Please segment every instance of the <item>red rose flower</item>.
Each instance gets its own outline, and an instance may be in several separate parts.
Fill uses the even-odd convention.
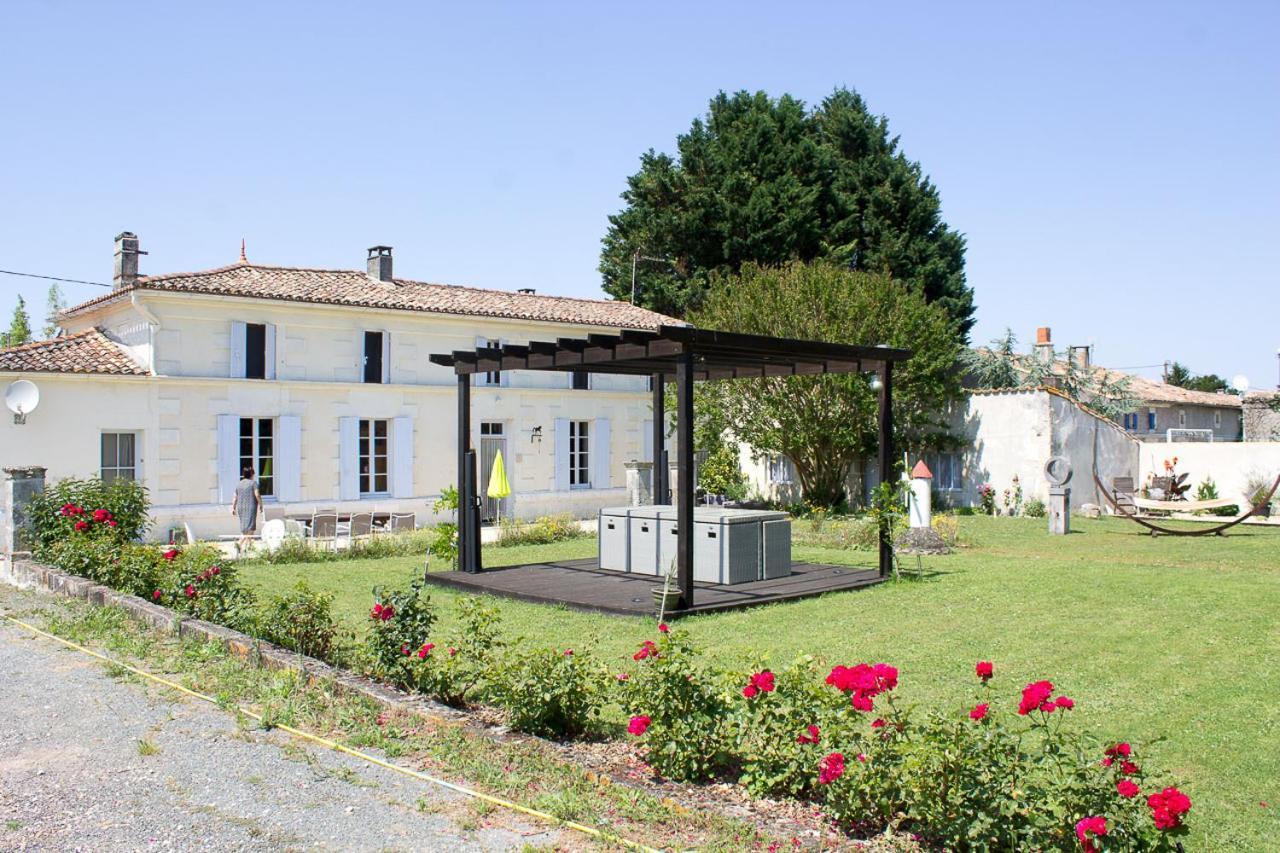
[[[839,752],[831,752],[822,759],[819,766],[819,784],[828,785],[844,774],[845,767],[845,760],[843,754]]]
[[[864,763],[867,761],[867,756],[863,753],[858,753],[856,757],[857,761]]]
[[[659,632],[664,633],[668,633],[670,629],[667,623],[664,622],[659,624],[658,628]]]
[[[401,651],[403,655],[408,656],[412,654],[412,651],[408,644],[402,644]]]
[[[873,707],[873,698],[883,692],[893,690],[898,684],[898,670],[890,665],[881,663],[873,665],[861,663],[853,667],[837,666],[833,668],[825,681],[841,691],[850,694],[852,707],[860,711],[871,711]]]
[[[1092,816],[1080,820],[1076,825],[1076,834],[1082,849],[1087,853],[1092,853],[1098,849],[1093,842],[1093,837],[1107,836],[1106,818],[1099,816]]]
[[[1064,696],[1058,696],[1055,701],[1056,706],[1066,710],[1070,710],[1074,708],[1074,701],[1068,697]]]
[[[820,739],[820,730],[818,726],[814,724],[807,725],[806,733],[803,733],[797,737],[797,743],[802,744],[817,744]]]
[[[1105,755],[1112,757],[1120,756],[1118,757],[1128,758],[1131,754],[1131,747],[1129,743],[1125,742],[1120,742],[1105,750]]]
[[[425,659],[431,652],[434,647],[434,643],[425,643],[418,651],[418,657],[421,659]]]
[[[66,503],[60,508],[60,513],[63,517],[67,517],[73,514],[74,504],[70,503]]]
[[[1113,762],[1113,758],[1107,757],[1102,760],[1101,763],[1102,766],[1108,768],[1112,766]]]
[[[628,731],[631,735],[639,736],[643,735],[647,730],[651,723],[651,718],[646,715],[638,715],[631,717],[629,722]]]
[[[98,509],[93,512],[92,516],[94,521],[100,523],[108,521],[111,517],[111,513],[104,509]]]
[[[1125,798],[1132,798],[1138,794],[1140,789],[1135,783],[1128,779],[1122,779],[1117,782],[1116,787],[1118,794]]]
[[[1165,830],[1174,829],[1181,825],[1181,818],[1191,809],[1191,802],[1189,798],[1175,787],[1166,787],[1163,791],[1150,795],[1147,802],[1152,811],[1153,820],[1158,829]]]
[[[572,649],[566,649],[563,653],[564,656],[572,656],[574,653]]]
[[[375,603],[370,612],[370,618],[374,620],[381,620],[384,607],[381,603]]]
[[[1018,713],[1024,716],[1037,709],[1043,710],[1043,706],[1051,698],[1053,691],[1053,684],[1048,681],[1039,681],[1027,685],[1023,690]]]
[[[179,549],[172,548],[164,552],[162,556],[164,560],[171,562],[179,556]]]
[[[975,667],[976,674],[984,683],[993,677],[993,664],[989,661],[979,661]]]
[[[751,675],[747,686],[743,688],[742,693],[745,698],[752,698],[760,693],[766,693],[771,692],[775,689],[774,674],[768,670]]]
[[[624,672],[617,674],[616,679],[617,681],[622,682],[629,680],[629,674]]]
[[[107,521],[108,526],[114,528],[118,526],[118,522],[113,519]]]
[[[886,721],[882,718],[878,718],[871,723],[871,728],[875,729],[884,727],[886,725]]]
[[[158,600],[162,597],[162,593],[160,589],[156,589],[153,593],[153,600]]]
[[[215,565],[209,570],[211,575],[215,575],[215,576],[220,574],[220,567]]]
[[[86,521],[82,520],[77,520],[74,525],[74,529],[79,532],[84,531],[88,529],[89,525]]]
[[[1057,706],[1051,701],[1045,701],[1038,709],[1044,713],[1049,714],[1054,712]]]
[[[753,685],[749,684],[741,689],[742,695],[748,699],[754,698],[757,694],[757,688]]]
[[[1135,764],[1127,760],[1122,762],[1121,769],[1121,774],[1126,776],[1137,775],[1139,767]]]
[[[633,660],[637,661],[641,661],[651,657],[658,658],[659,654],[656,644],[650,640],[644,640],[640,648],[633,656]]]
[[[395,614],[395,610],[394,606],[388,604],[383,606],[379,617],[381,621],[388,621],[393,618]]]
[[[969,713],[969,715],[972,720],[979,721],[985,718],[988,714],[989,704],[983,703],[975,706]]]
[[[184,594],[189,598],[194,598],[196,594],[195,586],[189,584],[185,587]]]

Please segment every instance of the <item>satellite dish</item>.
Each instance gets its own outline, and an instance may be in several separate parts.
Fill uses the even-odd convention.
[[[37,408],[40,398],[39,388],[30,380],[17,380],[10,384],[5,393],[5,403],[7,407],[14,415],[14,424],[24,424],[26,416]]]
[[[1250,384],[1247,376],[1238,373],[1231,381],[1231,387],[1242,396],[1249,390]]]

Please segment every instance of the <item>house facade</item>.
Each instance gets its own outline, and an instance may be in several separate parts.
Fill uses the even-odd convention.
[[[628,304],[414,282],[393,277],[391,248],[373,247],[364,270],[327,270],[238,263],[205,272],[143,276],[137,274],[138,239],[128,232],[117,238],[115,288],[62,314],[62,337],[0,351],[0,386],[22,377],[39,385],[41,402],[23,425],[0,421],[0,467],[44,466],[51,480],[94,475],[135,478],[150,490],[157,539],[185,522],[201,537],[233,533],[230,499],[242,466],[257,470],[264,499],[299,514],[320,507],[412,512],[425,523],[441,490],[456,481],[456,379],[451,370],[429,364],[428,355],[491,343],[521,343],[630,329],[647,330],[678,321]],[[625,502],[623,462],[650,455],[651,396],[645,378],[513,371],[475,377],[473,445],[480,450],[483,482],[494,452],[501,449],[513,492],[501,508],[503,516],[531,517],[552,513],[590,514],[603,505]]]

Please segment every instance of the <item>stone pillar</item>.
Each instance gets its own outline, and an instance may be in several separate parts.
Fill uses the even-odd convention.
[[[1070,488],[1065,486],[1051,486],[1049,492],[1048,515],[1048,525],[1049,533],[1055,535],[1065,535],[1070,533]]]
[[[16,468],[3,468],[0,477],[0,562],[8,564],[14,554],[32,550],[34,543],[28,510],[33,497],[44,492],[46,468],[35,466]]]
[[[678,468],[674,465],[670,465],[668,471],[668,479],[667,484],[670,494],[671,505],[674,505],[680,481]]]
[[[652,477],[654,469],[653,463],[641,461],[632,460],[624,463],[626,471],[626,488],[629,506],[641,506],[653,504]]]

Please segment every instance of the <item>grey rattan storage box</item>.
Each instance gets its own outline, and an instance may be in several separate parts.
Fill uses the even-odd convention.
[[[601,569],[625,572],[631,571],[630,562],[631,558],[629,520],[633,507],[602,508],[599,513],[598,532],[599,565]]]
[[[790,574],[790,517],[783,512],[707,507],[697,507],[694,513],[694,580],[698,582],[732,584],[785,576]],[[677,557],[676,509],[669,505],[602,509],[600,516],[600,567],[661,577],[665,568]],[[624,547],[627,555],[625,560],[620,552]]]

